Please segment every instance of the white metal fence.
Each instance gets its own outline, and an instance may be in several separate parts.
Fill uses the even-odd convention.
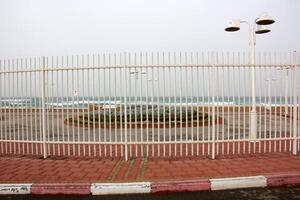
[[[285,152],[296,154],[299,150],[299,118],[300,114],[299,103],[300,92],[299,53],[261,53],[256,55],[256,65],[249,65],[249,53],[213,53],[133,53],[78,55],[74,56],[28,58],[24,59],[9,59],[0,61],[0,154],[7,154],[80,157],[122,157],[126,159],[134,157],[181,157],[198,156],[214,158],[229,155],[252,153]],[[254,140],[250,138],[250,114],[252,100],[251,93],[251,68],[255,69],[257,129]]]

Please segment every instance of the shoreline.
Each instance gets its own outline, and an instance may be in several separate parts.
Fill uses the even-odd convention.
[[[214,111],[222,111],[227,112],[229,111],[234,112],[232,111],[239,112],[237,111],[244,112],[250,112],[252,107],[251,105],[209,105],[193,106],[195,105],[187,106],[181,106],[179,105],[175,107],[178,108],[185,108],[189,109],[198,107],[199,111],[203,111],[207,112],[208,111],[212,111],[213,108],[219,108]],[[289,106],[281,105],[271,106],[261,105],[257,105],[256,107],[256,111],[258,112],[267,111],[278,112],[281,110],[283,113],[287,108],[288,112],[292,112],[294,105],[287,105]],[[80,108],[72,107],[74,108],[53,107],[49,108],[45,107],[46,112],[65,112],[63,113],[70,112],[91,112],[99,110],[99,109]],[[0,106],[0,111],[5,112],[42,112],[43,109],[40,107],[32,108],[34,107],[26,108],[1,108]],[[159,106],[167,108],[171,107],[171,108],[176,106],[163,105],[159,105]],[[113,110],[117,108],[115,108],[105,108],[105,110]],[[295,106],[299,109],[300,109],[300,105]],[[158,105],[153,105],[156,106]]]

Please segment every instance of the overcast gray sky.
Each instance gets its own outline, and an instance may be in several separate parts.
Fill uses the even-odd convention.
[[[300,49],[300,28],[299,24],[300,14],[300,0],[228,0],[224,1],[218,0],[119,0],[51,0],[46,1],[38,0],[0,0],[0,58],[10,58],[47,55],[64,55],[94,53],[133,51],[236,51],[248,50],[248,31],[245,25],[241,28],[241,32],[231,33],[224,32],[224,28],[230,19],[234,18],[247,20],[252,22],[259,13],[266,12],[273,16],[276,21],[271,27],[271,33],[257,37],[257,51],[291,51]]]

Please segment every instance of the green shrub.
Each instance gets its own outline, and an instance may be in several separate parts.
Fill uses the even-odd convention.
[[[178,122],[182,121],[183,122],[189,122],[193,120],[193,122],[202,121],[208,119],[208,114],[200,112],[199,109],[195,108],[187,107],[183,107],[155,106],[150,105],[148,106],[142,105],[144,106],[128,106],[126,112],[127,122],[147,122],[145,121],[157,123],[158,121],[161,123],[165,122],[168,123],[171,121],[172,123],[176,121]],[[86,125],[90,124],[107,123],[111,122],[113,123],[117,122],[119,124],[125,122],[125,108],[124,106],[117,110],[113,109],[109,109],[97,111],[93,111],[92,113],[74,117],[74,124],[86,124]],[[69,122],[73,123],[73,118],[68,118]]]

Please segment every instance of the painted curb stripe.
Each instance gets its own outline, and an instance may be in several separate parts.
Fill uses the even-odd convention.
[[[70,184],[33,184],[31,187],[31,194],[35,194],[39,195],[48,194],[54,195],[58,194],[75,195],[86,195],[90,194],[90,184],[77,184],[74,183]]]
[[[183,181],[177,182],[164,182],[152,183],[151,186],[151,193],[168,192],[175,192],[194,191],[201,191],[210,190],[210,181],[207,179],[204,179],[200,180]]]
[[[146,193],[150,193],[151,189],[151,183],[149,182],[135,182],[133,183],[95,183],[91,185],[91,193],[94,195],[98,195],[117,194],[131,194]]]
[[[296,174],[294,175],[281,175],[267,176],[267,186],[270,187],[288,186],[293,186],[300,185],[300,174]]]
[[[267,186],[267,182],[265,177],[263,176],[253,176],[249,177],[242,177],[228,178],[214,179],[210,179],[211,183],[211,190],[220,190],[233,189],[246,188],[261,187],[265,187]]]
[[[30,188],[32,184],[0,184],[0,194],[6,194],[4,195],[13,194],[30,194]]]
[[[94,195],[123,194],[151,193],[166,192],[202,191],[207,190],[215,190],[238,189],[243,188],[264,187],[268,186],[268,187],[291,186],[300,185],[300,174],[286,174],[288,175],[261,176],[239,177],[212,179],[205,179],[184,181],[164,182],[158,182],[154,183],[146,182],[120,183],[96,183],[90,184],[86,183],[56,184],[0,184],[0,194],[37,194],[42,195],[47,194],[84,195],[88,195],[92,193]]]

